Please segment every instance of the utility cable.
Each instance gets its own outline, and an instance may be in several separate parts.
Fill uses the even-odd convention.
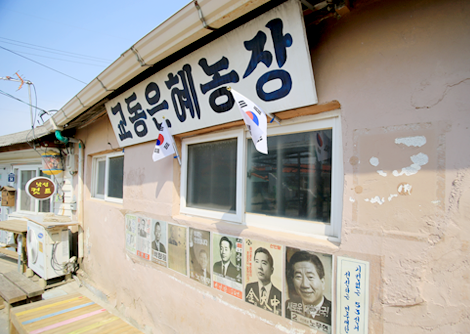
[[[101,67],[105,67],[107,65],[101,64],[93,64],[77,61],[70,60],[58,58],[51,57],[44,55],[40,55],[26,52],[20,51],[13,51],[12,49],[12,52],[17,52],[18,54],[25,55],[23,54],[32,55],[38,57],[46,58],[55,60],[73,63],[86,65],[91,66]]]
[[[112,60],[97,57],[80,54],[60,50],[41,46],[24,42],[18,41],[12,39],[1,37],[0,38],[1,39],[12,41],[10,42],[4,42],[9,44],[16,45],[22,47],[29,48],[41,51],[59,54],[61,53],[70,55],[77,58],[87,58],[90,60],[92,60],[104,62],[109,62]],[[16,44],[11,42],[14,42],[18,43],[33,46],[37,48],[35,48]],[[57,52],[45,51],[40,49],[52,50]]]
[[[48,113],[49,112],[45,110],[31,104],[16,97],[1,90],[0,89],[0,94],[4,95],[11,98],[23,103],[29,106],[33,107],[38,110],[42,111],[46,113]]]
[[[24,56],[21,55],[15,52],[0,46],[0,48],[10,52],[28,60],[54,71],[70,78],[82,83],[86,85],[87,83],[73,77],[55,69],[41,63]]]

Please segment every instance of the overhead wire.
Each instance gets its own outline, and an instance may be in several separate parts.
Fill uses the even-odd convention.
[[[82,62],[64,59],[51,57],[43,55],[34,54],[22,51],[17,51],[17,50],[13,52],[15,52],[19,54],[24,54],[31,55],[39,57],[51,59],[56,60],[73,63],[87,65],[91,66],[102,67],[107,66],[103,64],[93,64]]]
[[[13,98],[34,108],[35,109],[33,121],[33,124],[31,124],[31,129],[26,135],[25,141],[40,157],[45,164],[47,169],[50,171],[53,170],[49,164],[38,150],[34,141],[36,139],[35,130],[35,125],[36,123],[38,110],[42,111],[48,114],[51,113],[47,111],[38,107],[37,106],[37,92],[34,83],[28,83],[33,86],[34,93],[35,97],[35,105],[33,105],[15,97],[0,90],[0,93],[9,97]],[[58,180],[54,174],[50,174],[51,177],[57,186],[60,190],[63,196],[64,192],[62,184]],[[33,139],[28,139],[31,133],[33,134]],[[43,153],[47,153],[47,146],[46,148]],[[62,154],[61,157],[62,159]]]
[[[9,97],[25,104],[29,106],[33,107],[38,110],[48,113],[49,112],[43,109],[33,105],[14,96],[1,90],[0,89],[0,94],[4,95],[5,96]]]
[[[36,61],[24,56],[17,53],[4,47],[0,46],[1,49],[5,50],[21,57],[31,61],[42,66],[54,71],[70,78],[77,81],[82,83],[86,85],[87,83],[71,76],[64,73],[53,68]]]
[[[98,61],[104,62],[108,62],[112,61],[108,59],[91,56],[76,53],[65,51],[60,50],[46,47],[28,43],[14,40],[8,38],[0,37],[0,39],[11,41],[11,42],[2,42],[14,45],[16,45],[22,47],[29,48],[42,51],[47,52],[59,54],[64,54],[72,56],[70,57],[83,58]],[[14,44],[17,43],[34,46],[35,48],[30,47],[22,45]],[[42,50],[40,49],[52,50],[52,51],[48,51]],[[14,43],[10,43],[12,42],[16,42]],[[55,52],[51,52],[53,51],[57,51]]]

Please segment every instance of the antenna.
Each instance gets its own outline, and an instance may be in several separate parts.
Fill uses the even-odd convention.
[[[18,79],[15,79],[9,76],[4,77],[0,77],[0,79],[9,81],[20,82],[20,85],[17,91],[20,90],[25,83],[28,85],[28,91],[29,99],[30,111],[31,123],[31,127],[34,128],[34,124],[32,107],[31,92],[31,85],[34,84],[30,81],[29,80],[25,81],[22,79],[20,75],[16,72],[15,74],[17,75]]]

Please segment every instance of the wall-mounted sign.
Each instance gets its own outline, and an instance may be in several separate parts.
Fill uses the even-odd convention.
[[[348,334],[353,333],[368,334],[369,288],[369,262],[343,257],[338,257],[337,281],[337,325],[336,332],[342,334]]]
[[[158,129],[164,120],[173,135],[233,121],[240,120],[241,116],[231,93],[225,87],[230,86],[252,101],[268,114],[318,103],[300,4],[298,1],[291,0],[279,6],[213,41],[167,67],[105,104],[107,112],[120,147],[156,140],[159,134]]]
[[[25,190],[28,195],[35,199],[41,200],[45,200],[49,199],[53,196],[56,191],[56,185],[51,179],[44,177],[37,177],[29,180],[25,187]]]
[[[10,182],[14,183],[15,181],[15,174],[13,173],[9,173],[8,176],[8,182]]]

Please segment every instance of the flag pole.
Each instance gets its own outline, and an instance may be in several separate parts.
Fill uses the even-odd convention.
[[[279,118],[278,118],[274,115],[270,113],[267,113],[265,112],[267,116],[269,116],[271,119],[272,120],[268,123],[272,123],[274,121],[280,125],[281,125],[280,120]],[[228,86],[225,88],[229,91],[231,91],[231,87],[229,86]]]
[[[177,147],[174,141],[173,134],[172,136],[170,132],[172,144],[174,149],[176,153],[176,157],[178,160],[179,165],[181,166],[181,160],[179,152]],[[165,117],[162,118],[165,119]],[[165,125],[166,127],[166,124]]]

